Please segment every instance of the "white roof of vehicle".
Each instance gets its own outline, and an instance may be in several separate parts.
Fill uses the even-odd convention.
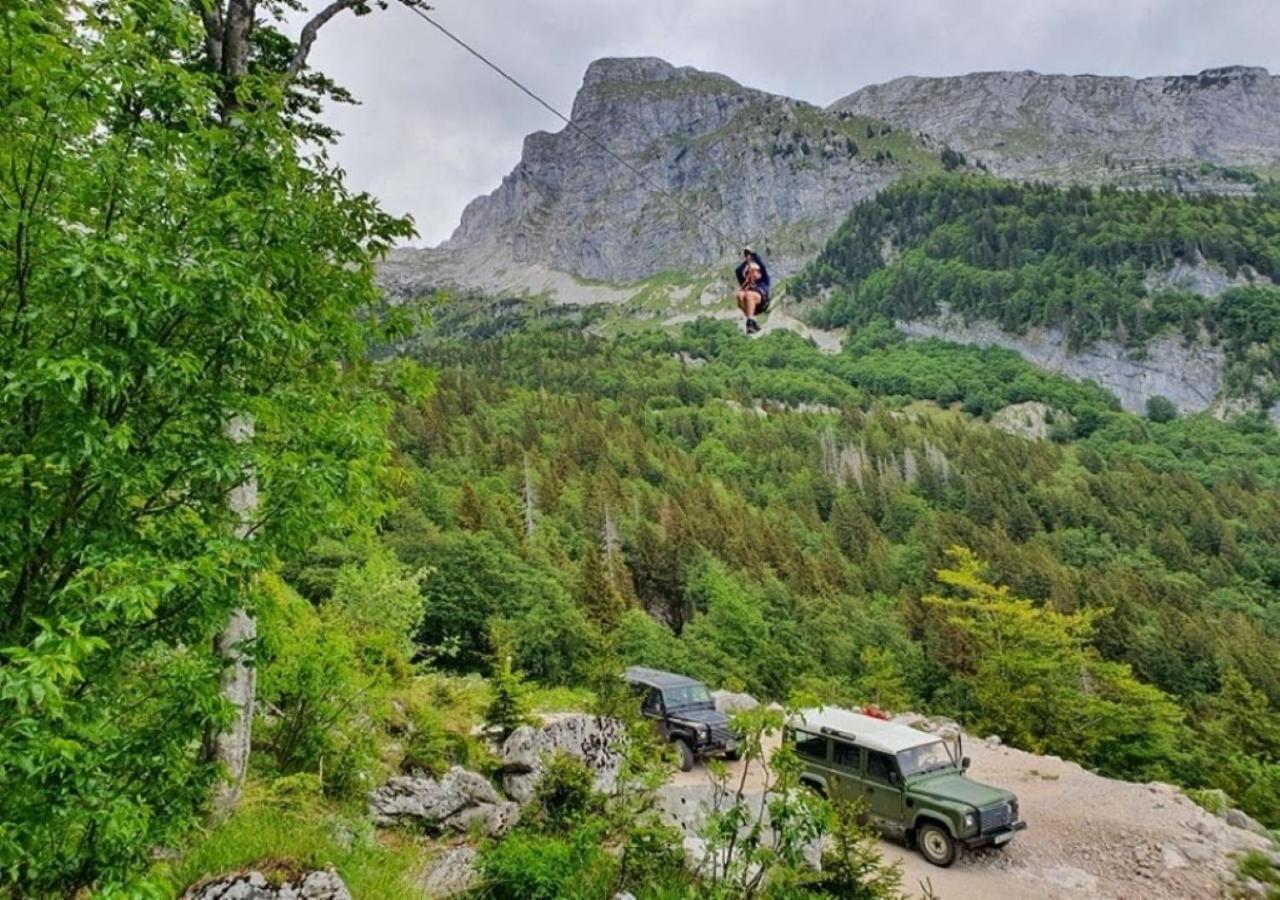
[[[937,736],[900,724],[835,707],[822,707],[802,711],[789,723],[795,728],[813,733],[822,734],[826,728],[833,737],[851,739],[859,746],[889,754],[938,741]]]

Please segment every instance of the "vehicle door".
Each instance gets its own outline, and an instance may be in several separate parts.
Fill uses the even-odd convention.
[[[656,688],[649,688],[642,701],[641,708],[642,715],[653,720],[657,731],[662,740],[670,740],[670,732],[666,721],[665,708],[661,690]]]
[[[863,792],[871,818],[881,823],[900,827],[905,812],[903,787],[896,759],[892,755],[867,749],[865,753],[865,769],[863,781]]]
[[[795,752],[800,761],[809,769],[820,775],[826,780],[828,796],[834,796],[830,793],[834,788],[830,758],[830,743],[826,737],[797,729],[794,733],[795,743]]]
[[[830,795],[833,799],[839,799],[853,801],[861,798],[865,791],[860,749],[855,745],[839,741],[832,741],[832,765],[834,776],[838,781],[838,787],[833,785]]]

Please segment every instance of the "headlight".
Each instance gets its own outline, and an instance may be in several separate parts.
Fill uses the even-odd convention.
[[[966,831],[972,830],[977,827],[977,816],[973,813],[967,813],[964,817],[964,827]]]

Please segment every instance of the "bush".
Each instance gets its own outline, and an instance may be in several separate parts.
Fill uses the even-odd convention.
[[[617,877],[617,863],[601,846],[599,832],[589,829],[580,829],[567,836],[541,835],[524,830],[513,833],[480,855],[478,867],[484,879],[479,896],[493,900],[604,900],[613,894],[612,887]]]
[[[1176,419],[1178,414],[1176,406],[1167,397],[1157,395],[1149,398],[1146,402],[1146,415],[1149,420],[1156,423],[1167,423]]]
[[[564,832],[581,823],[590,815],[600,810],[602,797],[594,789],[594,773],[584,762],[563,752],[558,751],[544,758],[542,774],[532,801],[533,818],[544,830]]]

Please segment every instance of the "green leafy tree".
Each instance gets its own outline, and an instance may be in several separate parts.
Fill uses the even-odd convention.
[[[108,0],[96,4],[39,1],[8,9],[0,22],[0,167],[12,174],[0,188],[0,648],[0,871],[26,893],[71,895],[84,886],[129,882],[153,846],[173,843],[204,802],[217,769],[199,756],[200,738],[226,727],[231,710],[219,699],[220,662],[211,653],[215,636],[243,601],[253,572],[310,544],[322,530],[360,524],[375,510],[385,454],[386,399],[370,392],[360,311],[378,303],[372,260],[411,230],[407,222],[383,215],[368,196],[351,194],[323,150],[300,146],[307,133],[297,91],[249,44],[253,5],[232,0],[235,58],[211,65],[202,18],[189,5]],[[227,496],[247,486],[252,471],[259,487],[257,507],[246,521],[228,510]],[[227,429],[236,414],[256,422],[256,438],[237,442]]]
[[[1177,409],[1168,398],[1157,395],[1147,399],[1145,407],[1147,417],[1150,421],[1158,423],[1168,423],[1177,418]]]
[[[901,864],[884,862],[877,846],[879,836],[864,822],[865,804],[861,802],[838,801],[833,804],[832,821],[822,858],[822,874],[819,885],[827,895],[852,900],[896,900],[903,897]]]
[[[495,635],[495,653],[489,680],[491,696],[484,715],[486,725],[497,734],[500,740],[504,740],[518,728],[531,722],[528,689],[522,674],[515,668],[509,640],[503,636]]]
[[[982,563],[967,548],[953,547],[948,552],[952,565],[935,573],[938,581],[952,591],[952,596],[928,595],[922,601],[936,616],[932,638],[939,660],[956,668],[963,684],[970,691],[981,727],[1000,733],[1008,742],[1034,751],[1073,755],[1109,772],[1165,778],[1177,758],[1181,713],[1162,692],[1133,678],[1127,666],[1102,660],[1089,645],[1098,612],[1062,613],[1036,605],[986,581]]]

